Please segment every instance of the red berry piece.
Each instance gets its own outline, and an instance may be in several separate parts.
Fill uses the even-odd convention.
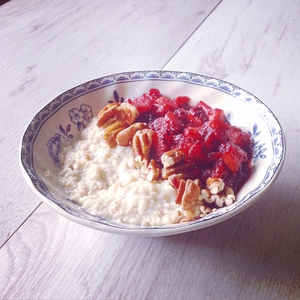
[[[228,129],[227,134],[228,140],[238,146],[247,151],[250,148],[251,144],[251,138],[249,133],[245,132],[244,133],[241,129],[234,126],[232,126]]]
[[[202,105],[196,105],[190,109],[188,113],[188,117],[191,123],[195,125],[196,126],[202,126],[207,120],[208,122],[208,116],[206,112],[203,108]]]
[[[160,97],[156,99],[153,105],[153,113],[158,116],[162,116],[166,114],[169,111],[173,111],[178,108],[177,104],[172,100],[166,97]]]
[[[233,172],[237,172],[241,167],[243,162],[247,161],[247,154],[244,150],[237,146],[231,143],[227,143],[224,150],[222,159],[226,166]]]
[[[190,103],[190,98],[186,96],[177,96],[179,97],[175,98],[175,102],[179,108],[183,108],[188,109],[190,108],[189,101]]]

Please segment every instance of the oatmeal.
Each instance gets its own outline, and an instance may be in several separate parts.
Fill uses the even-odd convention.
[[[219,208],[233,204],[236,200],[236,192],[249,177],[252,152],[250,134],[230,124],[223,110],[211,107],[202,101],[194,106],[190,106],[188,97],[180,96],[173,100],[160,94],[157,89],[150,89],[148,93],[132,99],[128,99],[123,103],[112,103],[103,108],[87,127],[82,131],[79,139],[64,148],[60,156],[63,166],[60,176],[61,183],[69,194],[71,199],[79,204],[88,212],[119,223],[153,226],[178,223],[204,217]]]
[[[63,166],[60,176],[60,181],[69,194],[71,199],[82,206],[88,213],[121,223],[134,224],[150,226],[177,223],[185,219],[185,213],[179,204],[175,204],[176,193],[172,186],[165,180],[149,182],[145,178],[142,173],[140,166],[134,161],[131,148],[119,146],[112,148],[104,141],[104,130],[96,126],[97,119],[95,117],[86,129],[82,131],[79,140],[64,148],[60,156]]]

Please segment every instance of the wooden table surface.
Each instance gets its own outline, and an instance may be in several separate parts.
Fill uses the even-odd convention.
[[[1,103],[0,166],[1,185],[0,196],[0,299],[300,299],[300,196],[299,192],[300,102],[300,2],[296,0],[171,0],[131,1],[14,0],[0,6],[0,99]],[[281,174],[268,193],[254,205],[233,218],[214,226],[185,234],[166,237],[152,238],[113,235],[84,227],[70,221],[55,213],[34,194],[23,179],[19,164],[19,147],[22,134],[34,114],[48,102],[64,91],[83,82],[116,72],[148,69],[162,69],[194,72],[225,80],[249,91],[261,99],[277,116],[285,132],[287,149],[285,164]]]

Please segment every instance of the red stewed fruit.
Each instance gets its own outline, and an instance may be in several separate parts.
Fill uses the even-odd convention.
[[[161,155],[171,149],[180,150],[185,153],[185,161],[193,161],[193,166],[187,175],[192,179],[199,179],[204,186],[208,177],[215,177],[222,178],[227,186],[232,187],[236,192],[250,175],[250,162],[252,157],[251,148],[252,142],[249,134],[230,124],[223,110],[210,107],[207,103],[200,101],[194,106],[189,105],[190,99],[186,96],[178,96],[174,100],[162,95],[158,89],[150,89],[148,93],[136,98],[126,100],[131,104],[135,105],[139,113],[138,121],[147,123],[149,128],[154,131],[153,139],[150,154],[150,159],[154,159],[161,165]]]

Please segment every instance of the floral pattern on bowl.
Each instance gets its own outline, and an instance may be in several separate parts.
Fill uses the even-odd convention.
[[[56,165],[59,166],[59,153],[61,149],[62,145],[62,140],[69,141],[74,137],[70,132],[71,130],[71,124],[68,124],[64,129],[62,125],[59,125],[59,129],[60,133],[55,133],[55,135],[48,140],[47,145],[49,152],[50,157],[51,157]],[[92,109],[89,105],[83,104],[78,108],[72,108],[69,112],[70,121],[75,124],[78,130],[79,131],[85,128],[90,120],[92,119],[93,115]]]
[[[100,230],[115,233],[151,236],[157,236],[175,234],[203,228],[224,221],[252,205],[271,185],[277,177],[283,165],[285,154],[285,144],[283,131],[277,119],[267,106],[252,94],[225,81],[202,75],[187,72],[161,71],[150,70],[114,74],[86,82],[63,93],[50,102],[36,114],[29,124],[21,140],[20,157],[21,168],[25,178],[34,192],[55,211],[68,218],[83,225]],[[137,96],[145,92],[152,87],[158,88],[168,96],[187,95],[196,102],[200,100],[206,101],[209,105],[221,108],[226,112],[232,124],[240,127],[250,133],[254,140],[253,151],[253,173],[248,181],[238,194],[238,201],[228,207],[220,209],[204,218],[184,223],[166,226],[150,227],[141,227],[117,224],[97,216],[92,216],[70,200],[56,178],[60,168],[58,157],[59,151],[63,145],[78,137],[81,131],[95,114],[108,103],[115,102],[122,102],[127,98]]]

